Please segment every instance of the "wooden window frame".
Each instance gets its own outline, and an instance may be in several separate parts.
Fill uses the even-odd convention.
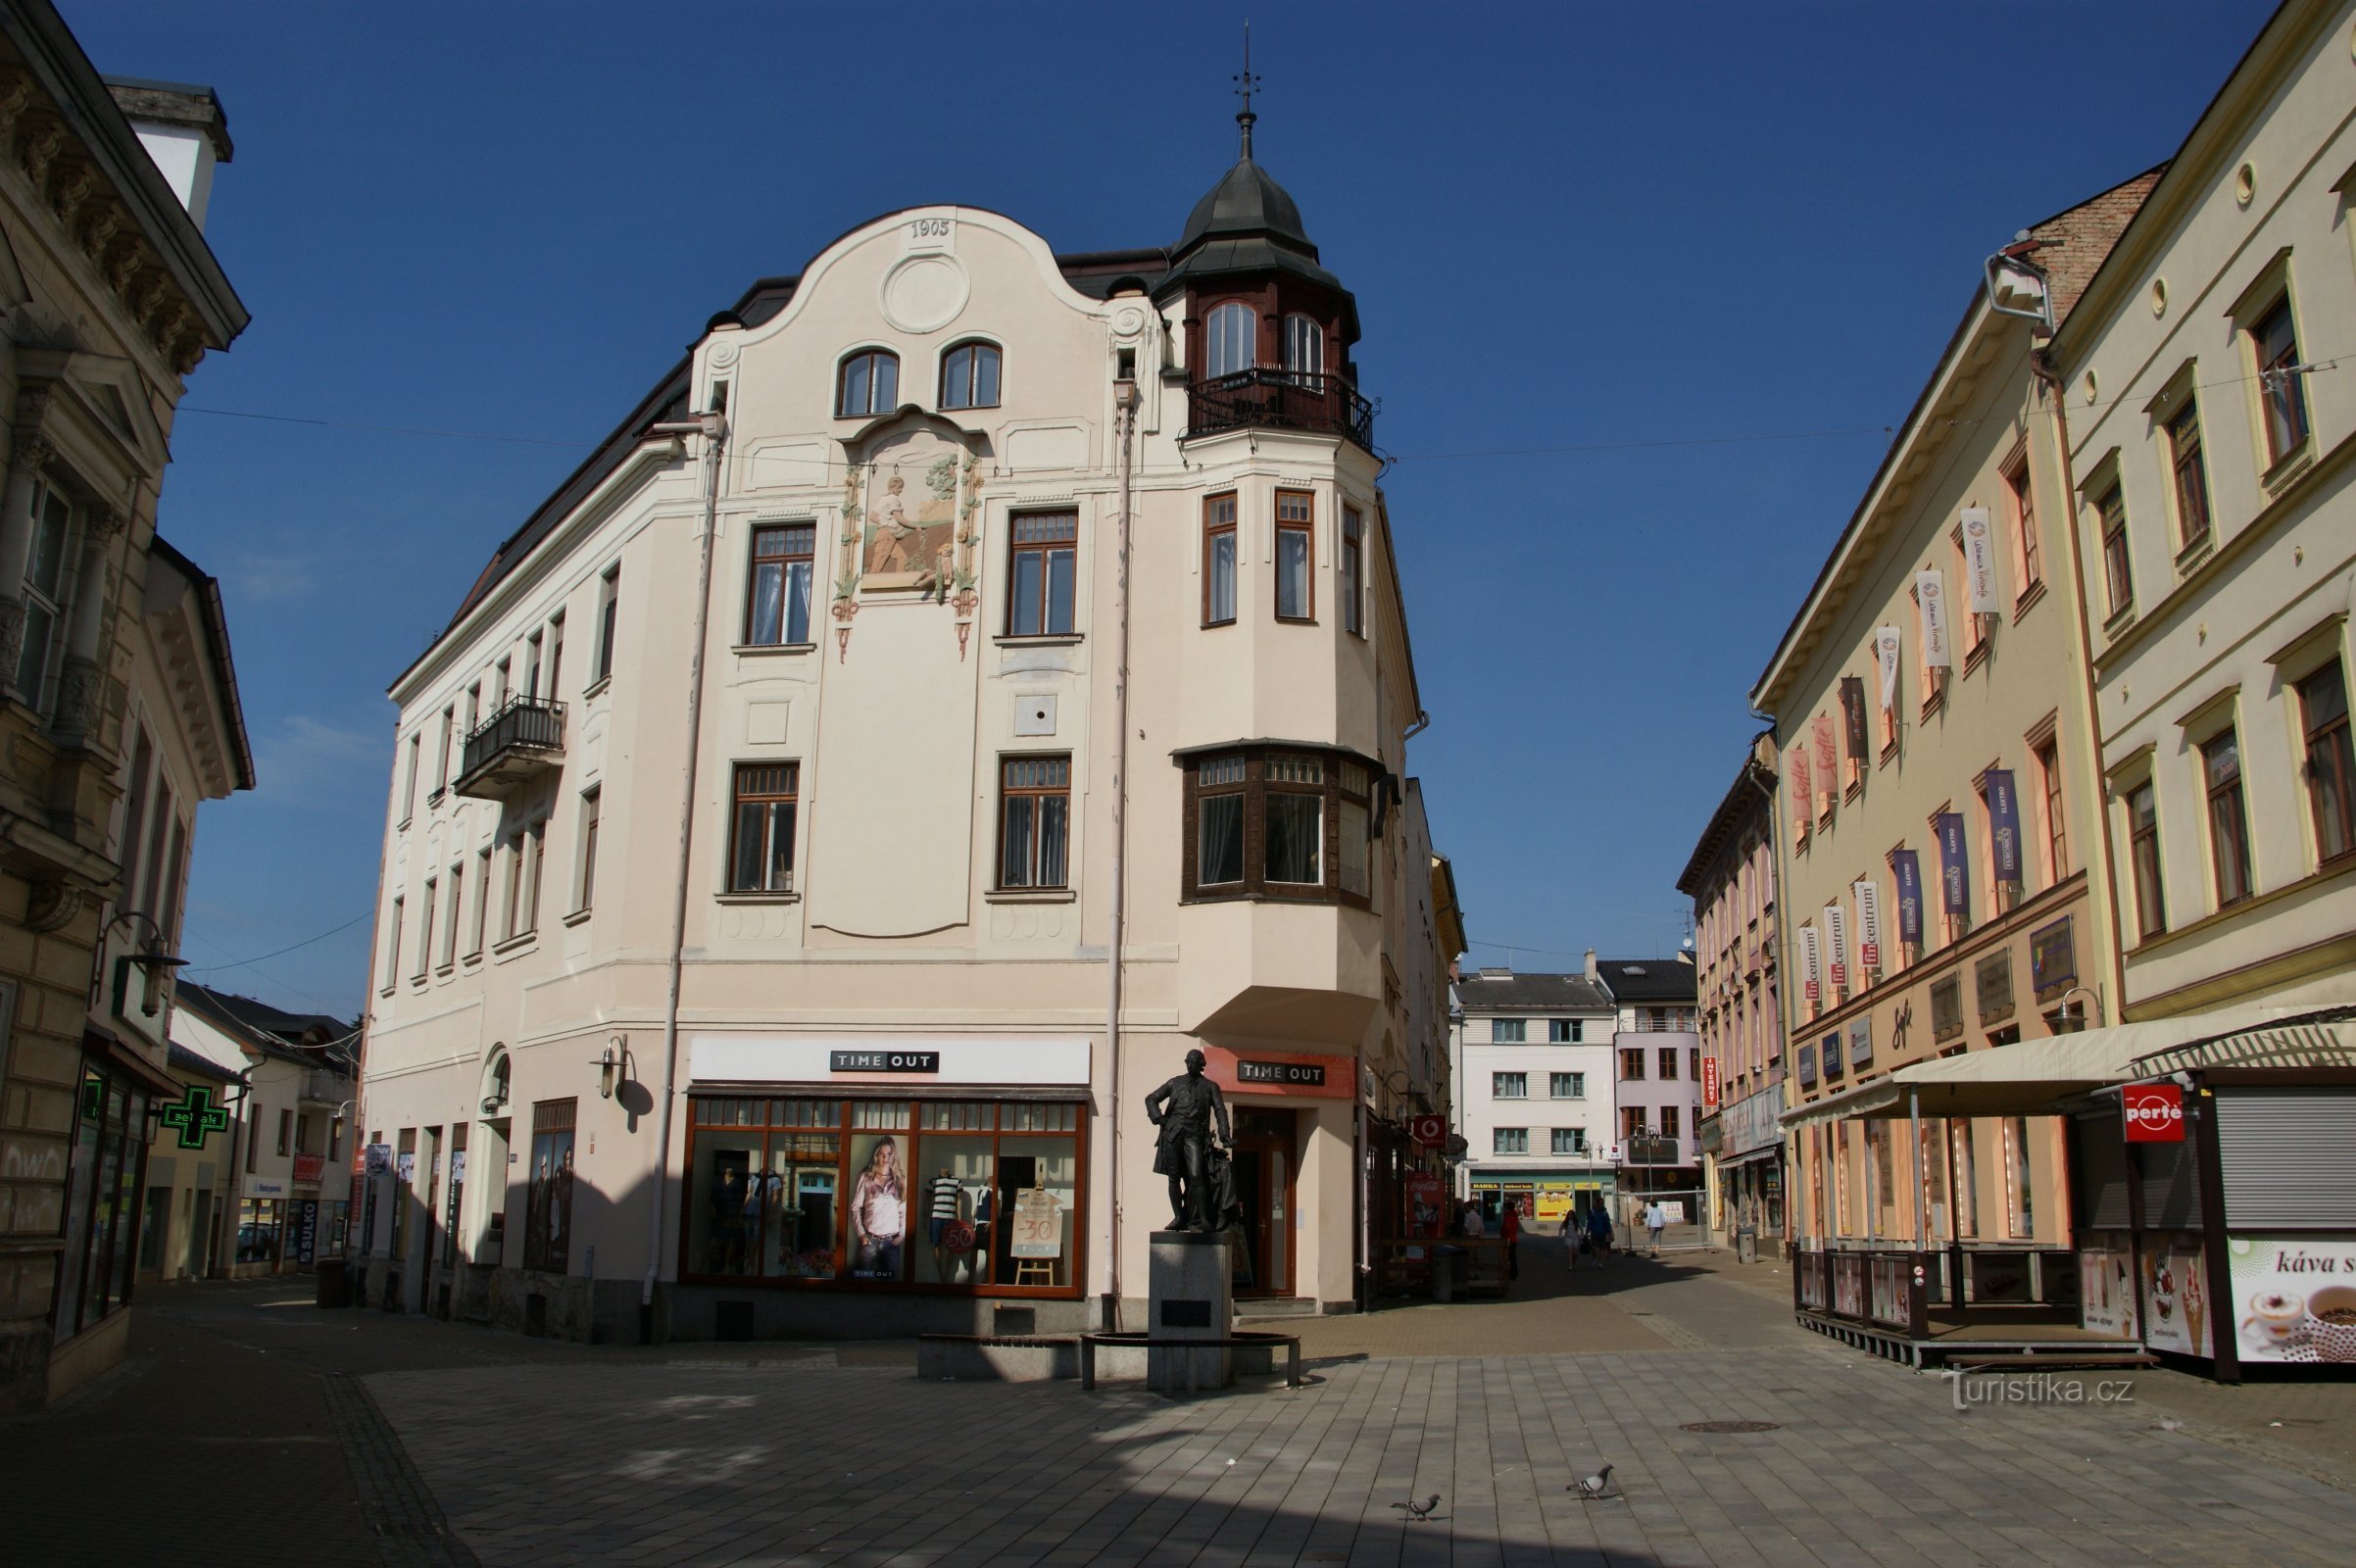
[[[1338,591],[1343,601],[1343,631],[1362,639],[1366,637],[1364,607],[1365,577],[1364,516],[1358,508],[1345,504],[1343,511],[1342,551]]]
[[[898,407],[900,359],[895,351],[870,345],[846,354],[839,360],[834,404],[836,418],[867,418],[890,413]],[[851,402],[851,372],[858,366],[867,367],[864,407],[855,409]],[[892,390],[883,396],[879,407],[877,369],[887,362],[891,368]]]
[[[2168,931],[2155,780],[2147,775],[2124,787],[2121,797],[2127,819],[2133,902],[2136,916],[2138,945],[2160,937]]]
[[[437,967],[437,973],[449,973],[457,962],[460,931],[464,916],[466,886],[466,862],[463,858],[451,862],[446,871],[448,909],[442,961]]]
[[[2314,435],[2312,412],[2307,399],[2299,351],[2299,328],[2286,285],[2263,311],[2254,314],[2247,328],[2257,380],[2260,423],[2266,446],[2268,472],[2306,447]],[[2282,349],[2270,356],[2267,348],[2268,328],[2279,320],[2288,332]],[[2296,429],[2285,437],[2278,432],[2278,414],[2287,425],[2295,415]]]
[[[729,896],[785,898],[798,895],[798,843],[800,831],[799,760],[737,761],[731,771],[727,849],[722,887]],[[745,885],[740,877],[744,811],[747,806],[762,808],[764,850],[760,885]],[[768,885],[776,848],[773,827],[777,805],[786,805],[785,886]],[[749,778],[753,783],[776,786],[746,791]]]
[[[2024,445],[2002,466],[2000,472],[2010,500],[2016,559],[2021,574],[2021,588],[2015,604],[2025,602],[2042,583],[2041,549],[2037,530],[2037,516],[2027,450]]]
[[[2113,621],[2133,613],[2135,607],[2133,569],[2123,486],[2115,477],[2094,501],[2098,540],[2106,589],[2105,621]]]
[[[1071,889],[1071,757],[1064,753],[1024,753],[1002,756],[996,841],[996,889],[1006,892],[1054,892]],[[1041,867],[1045,839],[1042,808],[1034,803],[1028,866],[1023,869],[1023,880],[1009,880],[1007,858],[1007,827],[1011,803],[1018,800],[1039,803],[1059,799],[1064,805],[1060,833],[1061,875],[1052,881],[1044,878]],[[1017,782],[1017,773],[1046,768],[1048,776],[1041,782]]]
[[[1283,318],[1283,369],[1290,374],[1305,376],[1322,376],[1325,372],[1325,359],[1326,335],[1323,323],[1305,312],[1287,312]],[[1305,327],[1309,346],[1314,349],[1314,364],[1296,363],[1296,340],[1298,327]]]
[[[484,949],[487,930],[487,917],[492,892],[495,847],[486,847],[475,853],[477,889],[474,915],[470,925],[470,946],[464,957],[479,960]]]
[[[2310,822],[2319,868],[2343,864],[2356,858],[2356,766],[2351,766],[2351,733],[2345,662],[2335,657],[2315,667],[2293,684],[2299,701],[2300,766],[2308,786]],[[2338,692],[2338,711],[2319,722],[2315,720],[2315,688],[2329,676]],[[2329,852],[2327,827],[2336,826],[2342,848]],[[2326,763],[2333,777],[2326,779]]]
[[[1241,585],[1243,576],[1239,527],[1240,508],[1239,492],[1228,491],[1203,498],[1202,570],[1203,574],[1202,626],[1207,627],[1234,625],[1239,618]],[[1216,548],[1220,539],[1225,538],[1229,549],[1228,581],[1229,612],[1223,617],[1214,615],[1213,592],[1217,573]]]
[[[2202,785],[2217,907],[2222,910],[2249,899],[2254,890],[2246,791],[2236,725],[2227,724],[2197,744],[2195,750]],[[2220,776],[2220,754],[2230,754],[2230,772]]]
[[[580,823],[578,831],[578,864],[573,910],[575,914],[586,913],[593,907],[602,812],[602,782],[580,792]]]
[[[1007,539],[1008,583],[1004,636],[1010,638],[1070,638],[1078,635],[1078,514],[1074,508],[1016,513],[1008,518]],[[1020,596],[1016,588],[1027,565],[1039,572],[1038,624],[1027,627],[1017,625],[1015,619]],[[1066,578],[1070,599],[1063,609],[1066,625],[1055,626],[1052,592],[1054,557],[1060,552],[1071,559]],[[1062,537],[1025,537],[1026,525],[1034,532],[1061,521],[1069,525]]]
[[[2039,775],[2039,796],[2043,817],[2043,849],[2049,888],[2072,873],[2068,858],[2068,829],[2066,815],[2066,794],[2061,777],[2058,735],[2049,735],[2031,744],[2031,755]]]
[[[598,635],[593,685],[602,686],[612,678],[618,633],[618,611],[621,571],[620,563],[615,563],[601,573]]]
[[[1315,624],[1317,613],[1314,504],[1314,492],[1295,489],[1278,489],[1274,496],[1274,548],[1272,552],[1272,607],[1276,621],[1291,624]],[[1302,561],[1302,597],[1304,602],[1299,613],[1285,613],[1285,544],[1289,535],[1300,536]],[[1297,504],[1301,510],[1300,516],[1287,516],[1287,507]]]
[[[1245,300],[1227,299],[1212,305],[1203,317],[1203,381],[1213,381],[1232,375],[1243,374],[1259,368],[1259,311]],[[1245,363],[1220,366],[1219,361],[1219,322],[1233,312],[1240,312],[1247,326],[1243,336]]]
[[[968,338],[955,343],[942,353],[938,407],[944,411],[996,408],[1003,404],[1003,349],[997,344],[985,339]],[[978,396],[979,368],[984,354],[992,362],[991,396],[985,401]],[[960,355],[967,356],[964,367],[964,401],[957,401],[952,397],[954,372]]]
[[[1618,1050],[1618,1082],[1637,1082],[1645,1081],[1644,1047],[1623,1047]]]
[[[2168,448],[2172,499],[2176,513],[2179,557],[2187,556],[2212,541],[2213,524],[2200,414],[2197,400],[2190,400],[2163,425]]]
[[[810,647],[815,639],[812,618],[815,583],[815,523],[807,519],[757,523],[751,530],[742,643],[748,647]],[[757,622],[763,572],[774,572],[778,581],[776,623],[772,634]],[[805,637],[797,641],[788,636],[792,621],[794,564],[798,562],[806,564],[803,613]]]
[[[428,876],[423,880],[415,967],[410,977],[413,983],[422,984],[427,978],[431,968],[439,886],[438,877]]]
[[[1350,750],[1309,744],[1256,742],[1189,751],[1173,759],[1184,773],[1182,903],[1240,901],[1331,904],[1361,909],[1373,908],[1373,856],[1368,856],[1368,892],[1361,895],[1342,886],[1340,840],[1345,805],[1365,809],[1369,844],[1383,835],[1376,807],[1385,775],[1378,763]],[[1319,883],[1275,882],[1265,875],[1267,800],[1271,794],[1310,795],[1321,801]],[[1235,795],[1243,797],[1243,876],[1239,881],[1205,884],[1199,879],[1203,800]],[[1270,757],[1310,756],[1323,760],[1318,784],[1270,779]],[[1231,769],[1240,760],[1243,777],[1203,784],[1205,768]]]

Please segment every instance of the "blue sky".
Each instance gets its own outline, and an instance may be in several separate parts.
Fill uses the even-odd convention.
[[[2130,5],[1252,6],[1260,160],[1296,196],[1326,262],[1358,295],[1364,390],[1375,397],[1429,728],[1410,754],[1467,906],[1475,960],[1560,967],[1582,950],[1669,951],[1684,933],[1675,879],[1753,730],[1744,696],[1975,288],[1981,259],[2022,227],[2169,157],[2273,8],[2256,0]],[[472,4],[60,3],[101,71],[217,86],[238,150],[217,180],[209,235],[255,324],[193,376],[161,507],[164,532],[223,579],[261,788],[203,809],[186,952],[199,979],[297,1006],[360,1007],[393,732],[384,686],[426,645],[492,550],[754,276],[798,270],[817,247],[879,211],[957,200],[1008,212],[1065,251],[1173,242],[1190,206],[1230,165],[1243,7]]]

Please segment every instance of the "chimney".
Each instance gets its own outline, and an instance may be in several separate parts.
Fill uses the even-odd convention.
[[[1584,969],[1585,978],[1592,982],[1599,982],[1601,977],[1595,951],[1592,948],[1585,951]]]
[[[206,86],[109,76],[103,79],[149,156],[201,232],[205,224],[215,167],[232,160],[233,148],[225,126],[225,115],[214,90]]]

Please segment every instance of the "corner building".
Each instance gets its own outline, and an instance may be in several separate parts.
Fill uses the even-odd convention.
[[[1403,756],[1420,711],[1367,403],[1355,390],[1353,299],[1320,261],[1290,196],[1252,159],[1248,117],[1241,159],[1190,216],[1175,247],[1063,257],[1006,216],[947,205],[887,214],[828,244],[798,276],[758,281],[489,563],[446,632],[402,677],[362,1115],[370,1155],[362,1234],[368,1298],[580,1340],[1057,1329],[1143,1315],[1148,1233],[1169,1221],[1143,1098],[1203,1048],[1233,1107],[1244,1220],[1236,1291],[1300,1310],[1344,1310],[1361,1298],[1366,1237],[1396,1232],[1368,1152],[1398,1147],[1402,1117],[1447,1099],[1443,933],[1460,929]],[[1109,1027],[1116,884],[1121,888],[1117,1031]]]

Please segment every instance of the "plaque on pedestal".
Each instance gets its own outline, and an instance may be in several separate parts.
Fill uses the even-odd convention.
[[[1231,1232],[1208,1233],[1156,1231],[1150,1236],[1149,1323],[1148,1382],[1155,1392],[1176,1393],[1228,1388],[1233,1382],[1233,1355],[1227,1348],[1189,1349],[1165,1348],[1161,1341],[1219,1340],[1233,1335]]]

